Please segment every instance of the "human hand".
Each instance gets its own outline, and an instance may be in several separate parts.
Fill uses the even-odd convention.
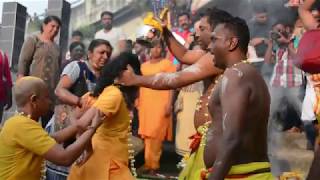
[[[134,71],[130,65],[128,65],[127,68],[127,70],[123,71],[120,75],[115,81],[116,84],[119,84],[123,86],[131,86],[136,85],[135,82],[137,76],[134,72]]]
[[[164,8],[161,12],[159,18],[159,19],[161,23],[162,28],[167,27],[168,23],[168,19],[169,9],[168,8]]]
[[[289,44],[290,43],[290,39],[286,37],[281,33],[279,33],[280,36],[281,37],[277,39],[277,42],[284,44]]]
[[[253,38],[250,42],[250,43],[252,46],[256,46],[265,42],[265,38],[259,37],[255,38]]]

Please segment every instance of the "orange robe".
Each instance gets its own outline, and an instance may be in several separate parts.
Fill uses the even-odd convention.
[[[128,129],[130,124],[129,111],[127,108],[125,101],[120,90],[114,86],[108,86],[103,91],[98,98],[98,100],[85,94],[88,103],[106,114],[111,114],[111,118],[107,119],[98,129],[92,139],[93,153],[89,159],[81,167],[74,164],[71,168],[68,180],[130,180],[134,179],[130,172],[128,165]]]
[[[139,113],[139,134],[143,137],[147,137],[155,139],[162,141],[166,139],[171,141],[172,137],[172,122],[171,117],[165,117],[166,106],[171,102],[170,99],[171,98],[169,90],[155,90],[147,88],[140,88],[139,101],[138,107]],[[157,63],[146,62],[141,65],[141,69],[142,75],[152,75],[163,72],[175,72],[175,66],[168,60],[165,59]]]

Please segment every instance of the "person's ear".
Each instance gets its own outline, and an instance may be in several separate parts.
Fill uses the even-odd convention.
[[[33,93],[30,97],[31,102],[35,102],[37,100],[37,96],[34,94]]]
[[[235,37],[232,37],[229,42],[229,51],[233,51],[234,50],[238,47],[239,43],[239,39]]]
[[[38,97],[34,94],[33,93],[30,97],[30,101],[32,105],[32,106],[36,106],[36,102]]]
[[[93,52],[89,51],[87,52],[88,60],[90,60],[92,58]]]

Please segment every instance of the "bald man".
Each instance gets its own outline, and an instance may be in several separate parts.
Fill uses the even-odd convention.
[[[42,167],[44,159],[59,165],[69,166],[79,157],[87,144],[101,123],[100,113],[95,109],[90,109],[85,113],[95,113],[96,115],[90,120],[91,125],[86,128],[81,136],[71,145],[65,149],[59,144],[75,136],[79,129],[83,130],[79,124],[70,126],[55,134],[51,137],[46,133],[38,122],[39,118],[48,112],[50,103],[48,88],[46,86],[42,79],[35,77],[27,76],[18,80],[14,88],[14,96],[16,101],[18,113],[6,121],[0,133],[0,179],[40,179]],[[81,117],[78,122],[82,122]]]

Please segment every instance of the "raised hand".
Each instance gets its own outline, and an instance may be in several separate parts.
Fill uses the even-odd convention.
[[[131,66],[129,64],[127,67],[127,70],[123,71],[119,77],[115,81],[115,83],[125,86],[131,86],[135,85],[135,81],[137,77],[137,76],[134,72]]]

